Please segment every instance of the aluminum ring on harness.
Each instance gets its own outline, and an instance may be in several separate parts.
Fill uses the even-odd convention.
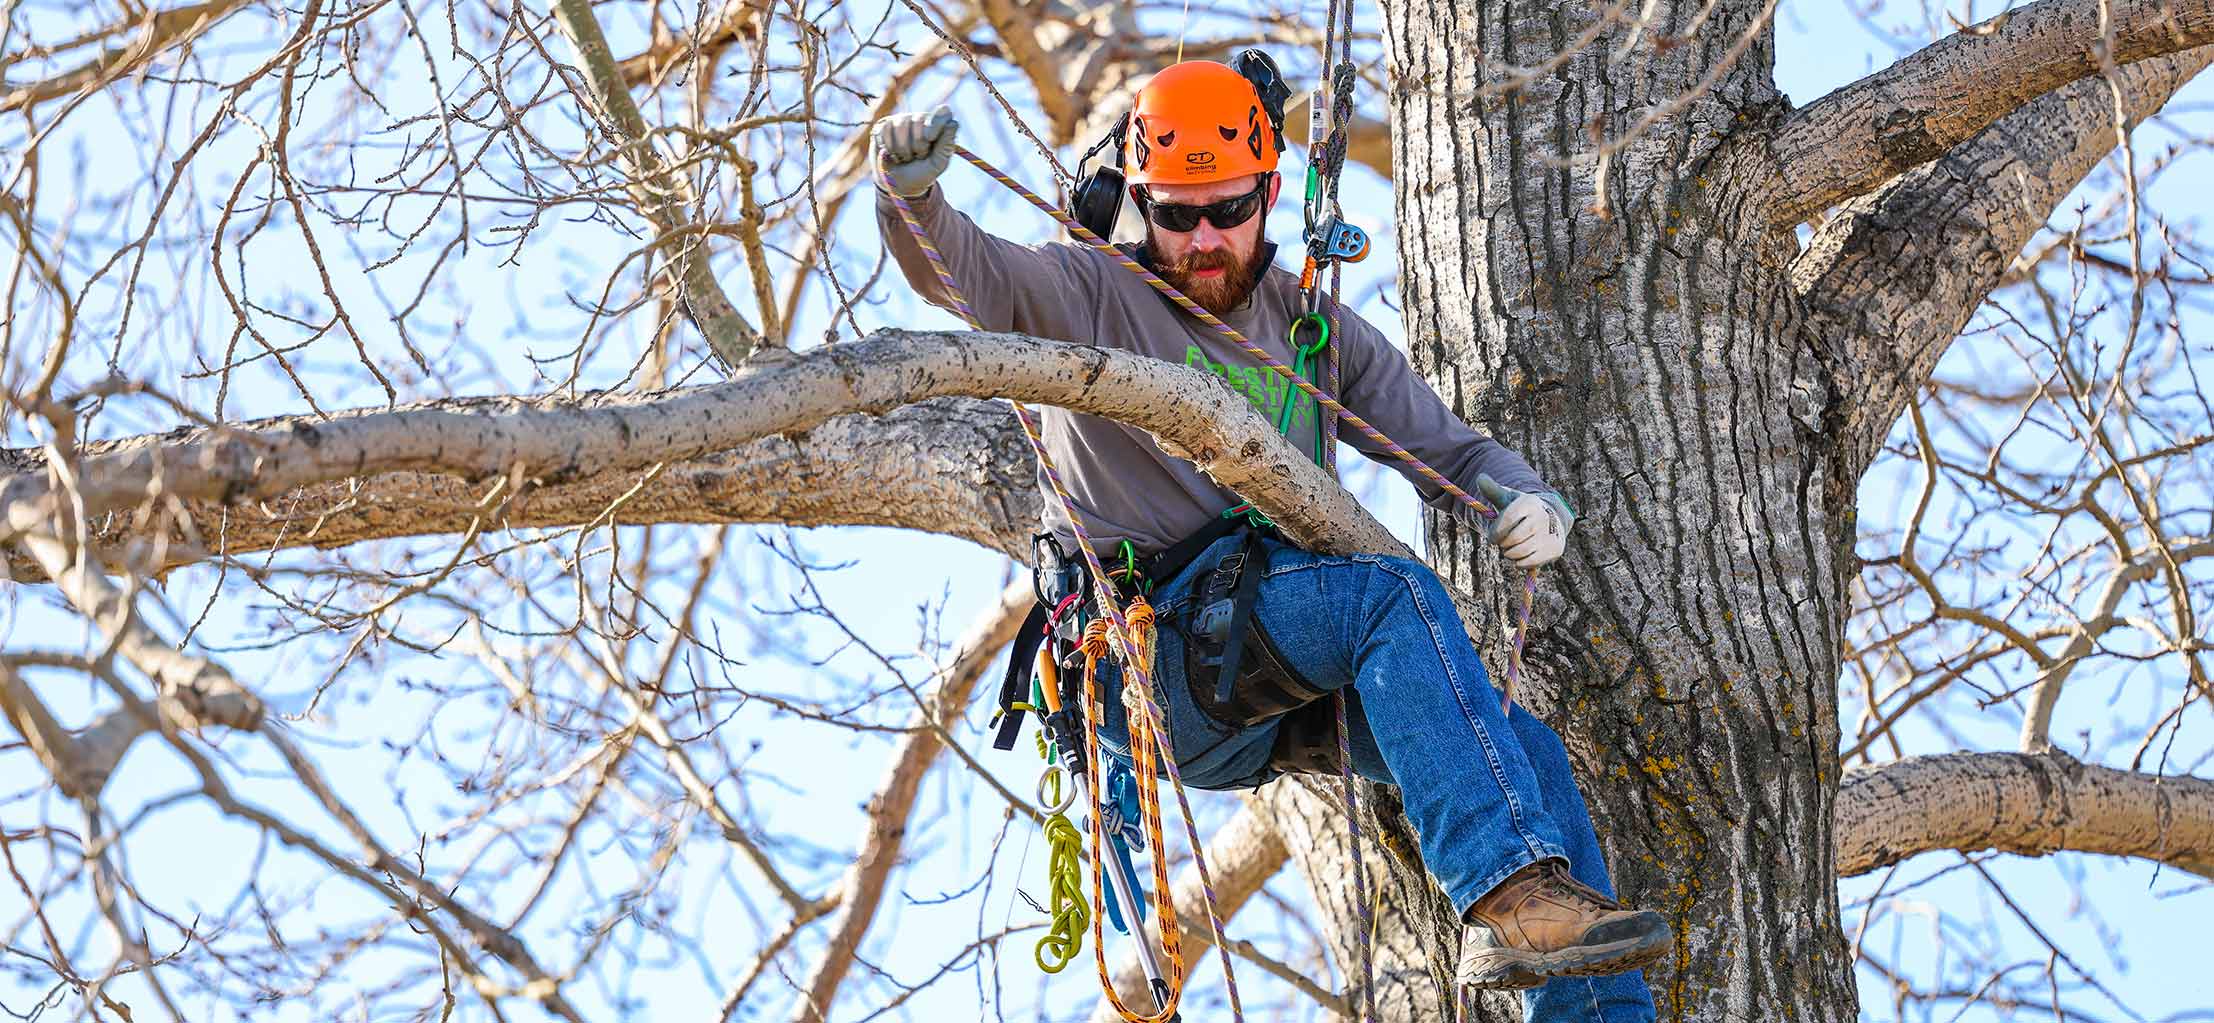
[[[1065,812],[1073,805],[1075,797],[1074,786],[1066,782],[1067,774],[1059,765],[1049,765],[1040,776],[1035,796],[1040,807],[1048,816]],[[1058,795],[1048,798],[1047,793],[1049,786]]]

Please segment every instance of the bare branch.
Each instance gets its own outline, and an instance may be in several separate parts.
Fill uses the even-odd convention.
[[[7,528],[17,532],[16,540],[43,568],[68,600],[100,629],[119,654],[157,683],[161,714],[174,715],[176,724],[186,729],[214,725],[243,730],[259,728],[264,711],[261,701],[239,684],[225,668],[209,659],[184,652],[156,632],[138,614],[128,595],[108,577],[106,568],[87,551],[77,551],[45,530],[30,505],[7,506]]]
[[[2059,201],[2115,147],[2106,83],[2084,80],[2037,99],[1934,163],[1914,169],[1876,194],[1854,201],[1818,231],[1792,269],[1793,284],[1806,298],[1819,331],[1836,351],[1832,367],[1844,417],[1842,442],[1847,478],[1856,478],[1870,464],[1882,439],[1981,302]],[[2127,66],[2117,76],[2136,116],[2146,116],[2214,58],[2214,46]]]
[[[853,863],[834,890],[841,904],[837,921],[820,960],[804,986],[797,1018],[805,1023],[823,1020],[876,914],[888,877],[899,856],[920,784],[946,743],[948,728],[960,718],[985,670],[991,666],[999,651],[1013,641],[1034,596],[1026,576],[1008,587],[997,602],[957,644],[953,662],[944,672],[936,694],[901,745],[889,773],[869,805],[869,824]]]
[[[2109,575],[2086,623],[2078,627],[2066,647],[2040,673],[2031,695],[2031,706],[2024,719],[2020,747],[2025,754],[2039,752],[2050,747],[2049,731],[2053,712],[2062,688],[2073,671],[2096,649],[2100,635],[2121,624],[2114,616],[2130,586],[2157,576],[2162,558],[2153,553],[2119,566]],[[2177,562],[2214,555],[2214,541],[2207,541],[2172,552]]]
[[[106,50],[97,57],[67,72],[21,85],[0,96],[0,113],[9,113],[64,96],[97,90],[134,72],[165,52],[192,42],[224,18],[245,5],[245,0],[209,0],[161,10],[146,10],[138,20],[134,37],[126,44]]]
[[[730,369],[739,366],[765,339],[733,306],[713,273],[705,236],[686,229],[694,197],[690,182],[654,147],[650,132],[611,53],[588,0],[556,0],[554,18],[576,54],[584,80],[577,94],[617,150],[618,158],[630,178],[629,189],[641,211],[652,225],[676,270],[683,305],[713,351]]]
[[[97,794],[105,777],[93,778],[74,739],[60,724],[23,678],[5,660],[0,660],[0,712],[24,739],[30,750],[64,795],[76,800]]]
[[[617,69],[624,83],[633,88],[656,88],[670,75],[698,58],[700,69],[712,67],[715,55],[734,43],[756,39],[762,31],[762,15],[770,6],[770,0],[725,0],[715,12],[707,16],[697,30],[657,39],[649,48],[619,62]]]
[[[1841,201],[1870,192],[1886,180],[1934,158],[2037,97],[2101,71],[2100,11],[2107,0],[2045,0],[2006,12],[1942,40],[1877,73],[1827,95],[1793,114],[1770,143],[1782,183],[1770,209],[1770,223],[1785,228]],[[2113,30],[2108,58],[2120,66],[2214,42],[2214,0],[2111,0]]]
[[[1970,753],[1920,756],[1846,773],[1836,803],[1836,869],[1841,876],[1856,876],[1927,851],[1994,849],[2033,857],[2064,851],[2147,858],[2214,879],[2214,781],[2133,773],[2083,763],[2056,750],[2038,754]]]

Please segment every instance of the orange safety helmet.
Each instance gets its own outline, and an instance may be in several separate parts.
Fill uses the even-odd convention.
[[[1126,131],[1124,169],[1129,185],[1216,182],[1276,169],[1281,142],[1254,84],[1230,66],[1215,61],[1193,60],[1175,64],[1156,74],[1139,92]]]

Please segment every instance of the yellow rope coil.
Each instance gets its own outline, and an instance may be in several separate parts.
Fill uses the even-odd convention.
[[[1037,942],[1035,960],[1040,969],[1049,974],[1058,973],[1081,952],[1085,932],[1092,924],[1092,912],[1083,892],[1082,851],[1082,834],[1064,813],[1056,812],[1046,819],[1045,832],[1049,847],[1049,921],[1047,934]]]

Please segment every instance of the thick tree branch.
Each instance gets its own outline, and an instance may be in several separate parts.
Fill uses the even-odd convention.
[[[602,520],[621,525],[759,523],[892,526],[946,534],[1022,559],[1040,515],[1033,454],[1005,404],[949,397],[923,402],[880,415],[840,416],[804,432],[762,438],[732,449],[672,463],[656,474],[624,467],[527,490],[510,502],[497,525],[504,529],[576,527]],[[480,489],[456,476],[408,470],[308,485],[258,501],[197,500],[178,502],[188,521],[162,521],[171,532],[156,573],[209,558],[304,547],[330,549],[370,540],[464,532],[482,513]],[[111,557],[131,543],[143,546],[151,527],[140,516],[119,512],[97,518],[90,531],[93,550]],[[10,548],[6,571],[18,581],[44,581],[45,571],[27,555]],[[0,452],[0,462],[31,470],[44,465],[36,452]],[[95,455],[116,445],[94,445]]]
[[[1844,200],[1867,193],[1886,180],[1939,155],[2037,97],[2103,70],[2102,49],[2114,64],[2123,65],[2214,43],[2214,0],[2040,0],[1949,36],[1877,73],[1827,95],[1794,114],[1771,141],[1782,188],[1771,207],[1770,223],[1785,228]],[[2101,8],[2111,11],[2111,39],[2101,39]]]
[[[1792,284],[1805,298],[1818,343],[1828,349],[1836,392],[1844,403],[1841,441],[1844,478],[1856,480],[1951,343],[2051,211],[2114,147],[2112,98],[2105,80],[2085,80],[2033,101],[1937,161],[1910,171],[1874,195],[1853,200],[1817,232],[1792,269]],[[2116,78],[2133,119],[2147,116],[2214,58],[2214,46],[2122,67]]]
[[[739,312],[725,294],[709,262],[706,235],[687,229],[693,197],[690,181],[655,148],[650,133],[587,0],[555,0],[554,21],[572,46],[583,81],[576,89],[580,101],[616,149],[618,160],[629,179],[629,191],[658,236],[657,241],[674,267],[682,303],[716,355],[729,367],[738,367],[764,339]]]
[[[2161,777],[2084,764],[2056,750],[2042,753],[1966,753],[1916,757],[1846,773],[1836,803],[1836,872],[1853,877],[1928,851],[1993,849],[2032,857],[2065,851],[2152,859],[2214,879],[2214,781],[2187,777]]]
[[[880,331],[869,339],[749,367],[731,382],[651,395],[601,394],[578,400],[560,398],[451,400],[393,411],[279,419],[218,430],[136,438],[82,459],[77,499],[88,515],[134,508],[152,492],[189,500],[262,501],[305,487],[387,472],[429,472],[475,479],[516,476],[540,486],[567,484],[596,474],[691,459],[767,436],[806,431],[837,415],[889,409],[934,397],[999,395],[1080,410],[1139,427],[1283,524],[1294,540],[1319,550],[1406,553],[1406,549],[1335,483],[1293,449],[1238,395],[1211,374],[1119,351],[996,333]],[[0,477],[0,510],[45,499],[51,488],[43,471]]]

